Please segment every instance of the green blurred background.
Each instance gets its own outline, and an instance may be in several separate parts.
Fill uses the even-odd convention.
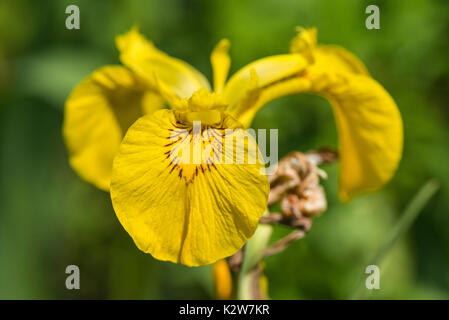
[[[214,45],[224,36],[231,40],[232,73],[257,58],[287,52],[296,25],[318,27],[320,43],[339,44],[358,55],[367,65],[374,78],[384,85],[397,102],[404,120],[405,143],[403,160],[393,181],[379,193],[358,198],[345,206],[337,201],[337,165],[325,167],[330,178],[324,183],[330,208],[315,221],[310,234],[281,253],[268,259],[265,264],[271,298],[277,299],[340,299],[352,296],[367,266],[418,189],[430,178],[438,179],[442,188],[425,207],[412,227],[389,253],[381,267],[381,289],[366,297],[384,299],[449,298],[449,131],[448,92],[449,78],[449,2],[421,0],[405,1],[319,1],[315,0],[139,1],[135,0],[97,1],[46,1],[0,0],[0,298],[39,299],[113,298],[148,299],[214,298],[210,267],[191,268],[155,260],[137,249],[114,215],[108,194],[98,190],[79,179],[69,166],[65,147],[61,135],[64,102],[71,89],[83,78],[101,65],[119,63],[113,37],[135,25],[161,49],[192,64],[210,78],[209,54]],[[337,137],[332,112],[327,102],[319,97],[303,95],[289,97],[270,103],[258,115],[254,123],[255,128],[279,128],[279,155],[283,156],[292,150],[304,151],[322,146],[336,146]],[[81,290],[68,291],[65,287],[65,267],[71,264],[79,265],[81,272]],[[381,13],[381,30],[366,30],[365,6],[377,3]],[[71,3],[80,7],[81,30],[67,30],[65,9]],[[289,231],[280,227],[275,230],[274,240]]]

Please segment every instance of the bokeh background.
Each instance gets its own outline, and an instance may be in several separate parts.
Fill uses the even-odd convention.
[[[391,232],[402,213],[420,187],[429,179],[436,178],[441,184],[441,189],[426,205],[413,225],[389,252],[381,265],[381,289],[365,297],[387,299],[449,299],[449,118],[448,106],[449,96],[449,4],[446,0],[360,1],[276,0],[178,1],[171,0],[157,1],[118,0],[114,1],[48,1],[0,0],[0,299],[54,299],[100,298],[153,299],[214,298],[211,267],[190,268],[156,260],[140,252],[116,219],[108,195],[79,179],[70,167],[61,133],[64,101],[71,90],[80,80],[102,65],[119,63],[113,37],[135,25],[161,49],[192,64],[210,78],[209,54],[214,45],[224,36],[231,40],[232,73],[257,58],[287,52],[296,25],[319,28],[319,42],[341,45],[358,55],[366,64],[375,79],[384,85],[397,102],[404,120],[405,143],[403,160],[393,181],[379,193],[358,198],[345,206],[337,200],[337,165],[325,166],[330,178],[324,183],[330,208],[315,221],[310,234],[281,253],[266,260],[265,269],[269,282],[270,296],[275,299],[343,299],[353,296],[371,259]],[[255,128],[279,128],[279,153],[282,157],[292,150],[304,151],[322,146],[336,146],[337,139],[333,116],[327,101],[315,96],[302,95],[289,97],[270,103],[258,115],[254,123]],[[68,291],[65,287],[65,267],[70,264],[79,265],[81,272],[81,290]],[[381,30],[367,30],[365,9],[368,4],[378,4],[381,12]],[[75,3],[80,7],[81,30],[66,30],[65,7]],[[274,240],[288,231],[280,227],[275,230]]]

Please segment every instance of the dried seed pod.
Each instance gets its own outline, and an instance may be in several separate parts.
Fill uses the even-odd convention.
[[[323,152],[310,152],[306,154],[299,152],[293,152],[289,154],[280,161],[276,173],[269,178],[271,189],[268,203],[271,205],[280,201],[281,209],[286,219],[295,220],[299,219],[304,216],[312,217],[321,213],[327,208],[327,204],[324,191],[320,184],[320,178],[327,178],[326,173],[317,167],[318,164],[332,161],[336,159],[336,153],[325,149]]]

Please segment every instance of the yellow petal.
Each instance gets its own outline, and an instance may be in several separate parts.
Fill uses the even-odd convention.
[[[339,136],[340,160],[341,165],[339,194],[341,201],[349,201],[353,196],[377,190],[390,180],[396,170],[402,154],[403,133],[401,116],[394,101],[385,89],[378,83],[370,77],[362,74],[341,73],[326,73],[325,68],[317,67],[310,67],[304,76],[291,79],[282,84],[279,88],[274,86],[265,90],[248,104],[249,110],[240,114],[239,120],[244,126],[249,126],[257,111],[268,102],[276,98],[295,93],[313,93],[325,96],[332,105],[336,119]]]
[[[213,275],[216,295],[217,299],[224,300],[228,300],[232,298],[232,278],[228,263],[225,259],[221,259],[214,263],[213,268]]]
[[[302,54],[306,57],[312,57],[313,63],[307,70],[304,77],[311,82],[310,89],[305,91],[319,94],[327,98],[331,104],[335,115],[339,137],[340,157],[341,161],[339,196],[342,201],[349,201],[353,196],[377,190],[390,180],[397,168],[402,154],[403,136],[402,120],[398,109],[394,101],[385,89],[371,77],[363,63],[353,54],[341,47],[325,45],[316,45],[316,29],[307,29],[300,32],[291,43],[291,52]]]
[[[139,119],[129,129],[114,160],[111,188],[111,198],[117,216],[123,226],[133,239],[139,249],[152,255],[159,260],[165,260],[192,266],[208,264],[233,254],[240,249],[249,237],[254,233],[260,217],[266,208],[269,185],[266,176],[261,174],[262,163],[226,164],[226,160],[220,163],[207,164],[204,159],[197,164],[187,164],[179,161],[184,158],[180,153],[187,149],[176,149],[185,143],[187,136],[191,137],[191,133],[182,135],[184,127],[176,121],[174,110],[161,110]],[[220,144],[209,144],[218,148],[224,143],[220,135],[221,128],[212,133]],[[172,132],[179,134],[180,141],[171,141]],[[250,149],[250,145],[255,146],[255,141],[250,138],[244,149]],[[232,136],[243,136],[241,129],[234,132]],[[230,128],[228,117],[222,124]],[[236,155],[225,153],[227,159]]]
[[[259,109],[271,101],[285,96],[300,92],[308,92],[311,88],[312,84],[308,78],[304,77],[306,67],[325,73],[337,73],[348,72],[369,75],[368,71],[362,62],[355,56],[343,48],[331,45],[318,45],[316,40],[317,32],[315,28],[307,29],[299,28],[300,33],[292,40],[290,48],[293,56],[285,55],[279,57],[289,57],[286,59],[299,61],[296,67],[285,64],[286,69],[275,67],[276,70],[269,70],[264,76],[268,79],[273,78],[275,80],[259,83],[260,69],[254,69],[254,63],[244,68],[233,77],[230,81],[225,92],[231,103],[229,110],[244,126],[248,127]],[[274,56],[269,58],[258,60],[260,64],[272,63]],[[243,75],[250,79],[248,84],[241,81]],[[251,77],[251,70],[254,70],[254,75]],[[241,92],[246,90],[245,94],[242,96]],[[234,88],[240,89],[239,93]],[[302,59],[297,57],[302,55]],[[278,63],[277,58],[274,62]],[[280,71],[283,75],[279,76]]]
[[[154,45],[138,32],[137,28],[133,28],[128,32],[116,38],[117,46],[120,52],[120,59],[122,63],[144,78],[156,88],[154,75],[177,95],[181,98],[188,98],[196,91],[202,88],[210,90],[210,86],[206,78],[197,70],[182,60],[174,58],[157,49]]]
[[[339,137],[340,159],[340,181],[339,196],[342,201],[349,201],[352,197],[363,193],[376,191],[390,180],[396,170],[402,154],[403,135],[402,120],[398,109],[394,101],[385,89],[373,79],[365,75],[345,73],[328,75],[319,73],[315,74],[311,72],[309,76],[313,84],[310,91],[324,96],[330,101],[335,115]]]
[[[216,92],[221,92],[225,84],[228,74],[230,66],[230,58],[228,52],[230,45],[229,41],[226,39],[222,39],[217,45],[214,49],[211,55],[211,62],[213,70],[214,90]]]
[[[240,123],[242,123],[245,127],[249,127],[258,110],[271,101],[276,99],[296,93],[310,90],[311,82],[301,75],[297,76],[294,76],[279,82],[276,82],[268,86],[262,87],[255,87],[257,89],[249,90],[245,98],[240,101],[239,113],[235,115]]]
[[[377,190],[390,180],[394,173],[401,158],[403,138],[402,123],[401,117],[395,102],[384,88],[369,76],[368,72],[362,62],[352,54],[344,49],[336,46],[326,46],[316,45],[316,29],[311,29],[303,30],[292,42],[291,49],[293,53],[298,54],[311,63],[304,71],[283,81],[279,86],[276,82],[264,90],[258,90],[261,85],[253,85],[254,89],[242,99],[241,108],[236,115],[242,124],[249,126],[257,111],[268,102],[276,98],[295,93],[314,93],[325,96],[332,105],[336,119],[339,136],[341,167],[339,196],[342,201],[347,201],[356,195]]]
[[[348,72],[369,75],[368,71],[362,62],[353,54],[340,46],[332,45],[317,45],[317,32],[316,28],[305,29],[298,26],[298,34],[292,40],[290,46],[290,52],[302,54],[310,63],[316,66],[321,66],[325,67],[327,72]]]
[[[112,166],[112,162],[124,134],[130,125],[139,117],[160,108],[162,104],[161,98],[153,92],[148,91],[144,83],[131,72],[122,66],[107,66],[97,70],[77,85],[68,98],[65,105],[63,129],[63,134],[68,150],[71,164],[75,171],[85,180],[106,191],[109,189]]]
[[[317,42],[317,29],[315,28],[306,29],[301,27],[297,27],[298,32],[297,36],[293,38],[290,44],[290,52],[297,53],[302,53],[307,60],[311,63],[315,62],[314,61],[314,52]]]
[[[223,93],[229,104],[228,111],[231,115],[239,119],[244,113],[251,112],[255,112],[254,106],[257,102],[264,91],[271,91],[269,96],[273,98],[282,95],[291,90],[291,85],[290,80],[293,80],[301,76],[308,64],[307,60],[300,54],[286,54],[284,55],[272,56],[258,60],[244,67],[232,76],[224,89]]]
[[[347,72],[351,73],[369,75],[367,68],[365,66],[355,55],[343,48],[335,45],[318,45],[314,52],[314,57],[317,66],[321,66],[326,67],[328,72]]]

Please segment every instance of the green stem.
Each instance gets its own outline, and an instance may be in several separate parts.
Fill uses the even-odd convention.
[[[402,236],[411,226],[419,214],[431,198],[439,188],[439,182],[434,179],[431,179],[420,189],[406,208],[404,212],[392,231],[389,236],[377,252],[371,261],[370,265],[380,265],[385,257],[395,245]],[[362,278],[354,295],[352,299],[360,299],[364,297],[364,282]]]
[[[240,300],[246,300],[253,299],[252,287],[251,282],[251,272],[257,265],[262,259],[272,233],[273,227],[267,224],[259,224],[254,235],[250,238],[246,244],[245,248],[243,261],[241,270],[239,275],[239,279],[237,297]],[[270,211],[266,210],[264,215],[268,215]]]

